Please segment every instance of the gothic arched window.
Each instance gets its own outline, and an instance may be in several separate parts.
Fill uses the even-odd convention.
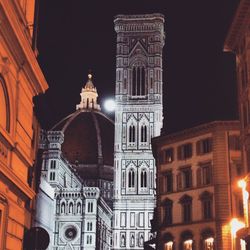
[[[61,213],[64,214],[65,212],[65,203],[63,201],[61,204]]]
[[[73,213],[73,203],[70,203],[69,206],[69,213]]]
[[[142,96],[147,94],[146,82],[145,71],[145,67],[143,66],[134,66],[132,70],[132,95],[135,96]]]
[[[147,126],[146,125],[142,125],[141,128],[141,142],[147,142]]]
[[[1,126],[9,132],[10,132],[10,112],[9,99],[6,84],[2,76],[0,74],[0,114],[1,112],[0,119],[0,126]]]
[[[79,201],[77,204],[77,213],[81,213],[81,203]]]
[[[129,126],[129,142],[135,142],[135,127],[136,126],[133,125]]]
[[[141,173],[141,177],[140,175],[141,179],[141,187],[147,187],[147,174],[146,170],[142,170]]]
[[[134,187],[135,187],[135,173],[133,169],[130,169],[128,175],[128,187],[131,187],[129,188]]]

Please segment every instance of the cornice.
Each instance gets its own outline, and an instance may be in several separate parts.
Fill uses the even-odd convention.
[[[163,33],[164,31],[164,16],[161,14],[148,14],[144,15],[117,15],[114,20],[115,28],[116,33],[123,32],[137,32],[135,33],[142,32],[159,32]]]
[[[159,13],[154,13],[150,14],[144,14],[130,15],[126,15],[120,14],[115,16],[114,18],[115,22],[117,20],[144,20],[145,22],[145,19],[153,20],[158,18],[163,21],[164,21],[164,15]]]
[[[49,87],[37,61],[34,53],[31,47],[31,45],[26,36],[24,31],[21,26],[17,18],[14,7],[12,1],[6,0],[0,0],[0,35],[6,40],[6,44],[8,45],[10,50],[14,57],[17,61],[20,66],[24,71],[28,77],[31,77],[30,82],[32,86],[35,95],[44,92]]]
[[[240,132],[240,122],[236,120],[232,121],[215,121],[203,124],[174,133],[163,135],[153,138],[152,139],[153,148],[157,145],[165,144],[166,142],[171,143],[181,140],[187,139],[195,136],[216,131],[231,130],[239,130]]]
[[[10,183],[12,183],[28,197],[28,198],[33,199],[34,195],[35,197],[35,192],[25,183],[9,168],[2,164],[0,166],[0,177],[1,175],[2,174],[12,182]]]
[[[238,45],[241,40],[241,38],[244,33],[248,28],[250,21],[250,0],[241,0],[234,16],[232,22],[225,40],[224,47],[224,51],[236,51],[236,49]]]

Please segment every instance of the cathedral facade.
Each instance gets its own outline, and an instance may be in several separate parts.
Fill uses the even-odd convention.
[[[41,173],[39,191],[37,196],[36,211],[36,218],[34,226],[38,226],[46,229],[50,236],[50,244],[48,249],[88,250],[101,249],[105,250],[111,248],[111,230],[112,208],[113,178],[113,139],[114,127],[113,122],[101,112],[100,107],[97,102],[97,91],[93,84],[91,74],[81,93],[81,102],[76,106],[76,111],[63,119],[50,130],[42,132],[40,141],[41,165]]]
[[[165,37],[164,30],[164,17],[160,14],[151,14],[147,15],[117,15],[114,21],[117,38],[116,77],[116,103],[115,126],[114,161],[114,182],[113,227],[113,249],[143,249],[145,241],[151,239],[152,235],[150,231],[151,227],[151,222],[155,205],[155,190],[156,186],[155,179],[156,171],[154,158],[152,154],[151,138],[160,135],[163,117],[162,112],[162,52]]]

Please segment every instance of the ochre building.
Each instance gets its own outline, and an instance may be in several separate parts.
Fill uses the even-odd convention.
[[[35,193],[33,187],[34,163],[38,134],[39,126],[33,114],[33,104],[32,99],[34,96],[44,92],[48,87],[45,79],[37,62],[36,57],[35,38],[33,35],[35,2],[34,0],[18,1],[0,0],[0,249],[11,249],[15,250],[22,249],[22,244],[24,233],[31,225],[31,206]]]

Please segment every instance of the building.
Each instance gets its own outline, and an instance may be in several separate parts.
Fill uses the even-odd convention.
[[[114,166],[114,190],[113,249],[142,249],[145,241],[152,237],[150,230],[155,204],[155,178],[156,174],[155,161],[152,154],[151,138],[160,134],[162,123],[162,52],[165,37],[164,30],[164,17],[160,14],[149,14],[145,15],[120,15],[116,16],[114,22],[117,35],[116,78],[116,102],[115,125]]]
[[[89,74],[87,82],[81,93],[81,103],[76,107],[76,111],[63,119],[58,123],[49,131],[43,131],[41,136],[40,149],[42,152],[40,185],[37,199],[36,218],[34,225],[46,229],[50,236],[50,242],[49,249],[85,249],[89,250],[100,249],[110,249],[112,241],[111,236],[112,207],[113,187],[113,154],[114,126],[113,122],[101,112],[100,107],[97,102],[97,92],[92,81],[92,75]]]
[[[225,40],[224,49],[225,51],[229,51],[234,53],[236,57],[237,86],[238,94],[238,107],[241,126],[241,137],[243,160],[243,164],[246,174],[244,180],[246,183],[246,188],[242,188],[244,198],[244,192],[247,194],[245,203],[244,207],[245,213],[245,228],[238,232],[237,237],[243,239],[248,243],[247,249],[250,249],[250,239],[249,216],[248,199],[250,188],[250,136],[249,132],[250,126],[250,104],[249,106],[250,97],[249,93],[250,77],[249,73],[250,71],[250,61],[249,57],[250,53],[250,33],[249,29],[250,21],[250,0],[240,0],[239,4],[227,35]]]
[[[37,50],[35,46],[36,36],[34,20],[35,0],[17,1],[0,0],[0,249],[22,249],[23,238],[25,231],[31,227],[32,209],[33,200],[35,193],[33,186],[34,166],[39,129],[39,125],[33,113],[33,97],[44,92],[48,87],[47,83],[43,75],[36,59]]]
[[[158,230],[157,235],[158,249],[171,250],[175,249],[186,250],[200,249],[201,250],[211,250],[215,249],[228,250],[245,249],[240,247],[240,244],[245,242],[235,242],[235,229],[234,224],[239,221],[231,218],[243,219],[244,215],[242,201],[241,190],[237,185],[237,181],[244,175],[244,171],[241,160],[240,141],[240,123],[237,121],[216,121],[174,133],[153,138],[153,143],[154,155],[157,160],[157,211],[158,217],[157,226]]]

